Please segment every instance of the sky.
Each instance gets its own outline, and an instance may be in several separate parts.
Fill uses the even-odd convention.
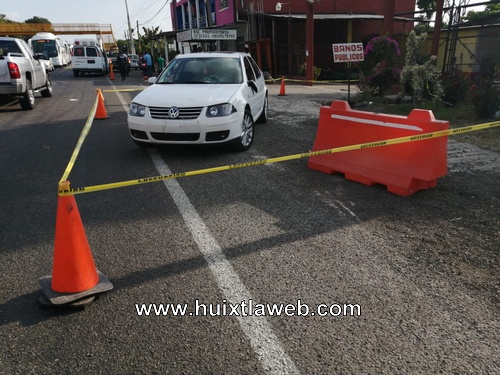
[[[0,7],[0,13],[5,14],[8,19],[19,22],[24,21],[35,16],[46,18],[52,23],[88,23],[111,24],[115,39],[125,39],[125,30],[128,30],[126,1],[128,5],[131,27],[136,29],[139,21],[139,28],[142,33],[142,27],[151,28],[158,27],[162,31],[168,31],[172,30],[170,15],[170,6],[171,0],[81,0],[77,1],[71,0],[50,0],[46,1],[34,0],[22,0],[12,1],[2,0]],[[484,2],[484,0],[470,0],[469,4]],[[69,36],[64,38],[72,43],[74,36]],[[485,7],[480,7],[473,10],[481,10]]]
[[[126,5],[127,1],[130,18],[131,28],[137,29],[137,21],[142,34],[142,27],[151,28],[158,27],[162,31],[172,31],[170,16],[170,6],[171,0],[52,0],[45,1],[35,0],[27,0],[7,1],[1,0],[0,5],[0,14],[5,14],[8,19],[18,22],[23,22],[28,19],[36,16],[46,18],[52,23],[86,23],[111,24],[115,39],[125,39],[125,32],[128,28]],[[71,42],[74,35],[63,38]],[[133,36],[137,37],[135,31]]]

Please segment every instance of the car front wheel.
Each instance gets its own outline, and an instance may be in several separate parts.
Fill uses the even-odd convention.
[[[253,142],[254,136],[254,122],[250,111],[247,109],[244,114],[243,120],[241,124],[241,128],[242,132],[238,142],[234,144],[237,151],[244,151],[249,150]]]

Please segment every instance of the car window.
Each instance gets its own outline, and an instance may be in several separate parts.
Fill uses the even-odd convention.
[[[157,83],[172,83],[195,84],[237,84],[242,83],[242,72],[241,65],[238,58],[228,57],[219,57],[197,58],[189,58],[175,59],[170,62],[167,67],[158,78]]]
[[[0,47],[3,51],[3,55],[5,56],[9,53],[21,53],[21,51],[19,47],[16,42],[8,40],[4,40],[0,41]]]
[[[92,47],[87,47],[86,50],[86,55],[90,57],[94,57],[98,56],[97,49]]]
[[[254,59],[250,57],[248,57],[249,60],[253,68],[255,75],[257,78],[257,79],[261,77],[261,71]]]
[[[254,81],[256,80],[254,72],[248,57],[245,56],[244,58],[245,72],[246,70],[247,79],[250,81]]]
[[[74,48],[73,52],[74,56],[84,56],[85,54],[84,47],[74,47]]]
[[[20,43],[20,47],[22,51],[25,56],[33,56],[33,53],[29,46],[25,42],[21,40]]]

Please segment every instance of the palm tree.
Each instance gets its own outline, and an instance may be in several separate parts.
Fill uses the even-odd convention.
[[[157,55],[159,48],[161,48],[159,44],[162,42],[157,39],[159,38],[155,38],[161,31],[159,27],[149,28],[143,27],[143,33],[140,37],[140,44],[143,51],[151,51],[153,55]]]

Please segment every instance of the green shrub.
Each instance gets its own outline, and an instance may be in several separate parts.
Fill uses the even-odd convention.
[[[442,83],[444,91],[444,96],[443,100],[447,103],[455,105],[465,100],[467,92],[469,88],[469,82],[464,78],[463,74],[459,69],[455,69],[449,77],[445,80]]]
[[[487,78],[483,78],[477,83],[472,85],[470,89],[471,99],[476,114],[479,118],[484,119],[488,119],[493,118],[500,105],[500,91],[495,85],[492,80]]]
[[[436,66],[437,56],[432,56],[423,64],[419,63],[419,51],[428,34],[417,35],[413,29],[409,34],[407,40],[407,49],[405,57],[405,65],[400,75],[401,89],[400,95],[403,96],[406,92],[408,86],[411,91],[414,104],[421,101],[426,96],[431,96],[436,99],[440,99],[444,93],[441,81],[440,73]]]
[[[304,76],[306,75],[306,64],[304,63],[299,66],[299,75]],[[314,80],[317,80],[321,73],[321,68],[314,66]]]

